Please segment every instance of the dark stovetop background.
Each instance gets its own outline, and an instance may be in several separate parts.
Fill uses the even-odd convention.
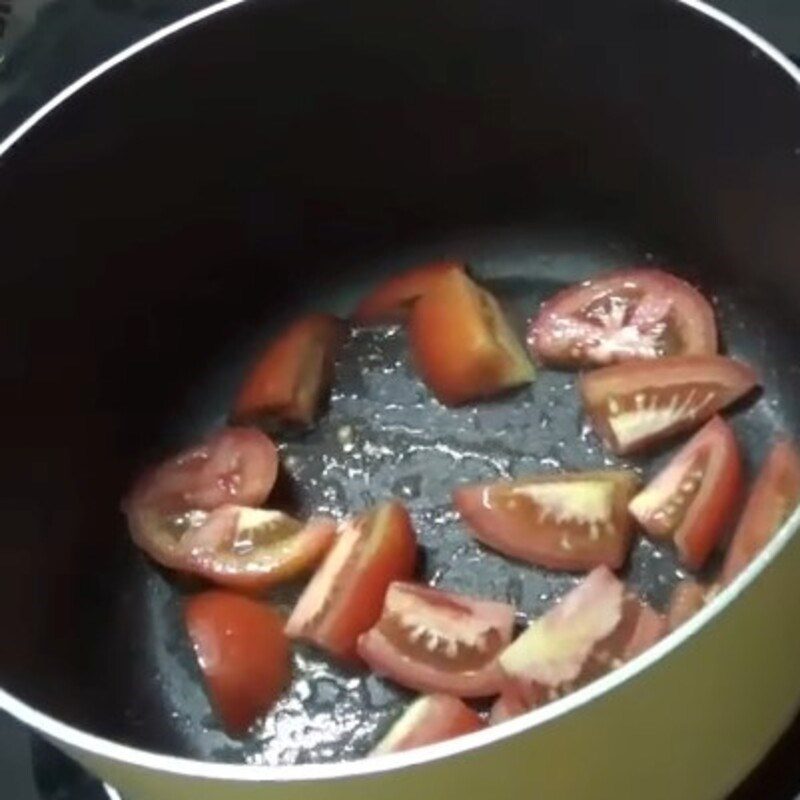
[[[0,0],[0,139],[51,96],[88,69],[134,41],[180,17],[209,4],[209,0]],[[103,789],[46,743],[0,712],[0,796],[5,800],[109,800]],[[800,717],[741,788],[729,800],[800,800]],[[800,58],[800,0],[716,0],[716,5],[741,19],[789,54]]]

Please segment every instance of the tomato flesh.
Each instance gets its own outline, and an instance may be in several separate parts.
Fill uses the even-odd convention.
[[[628,503],[638,487],[638,479],[634,472],[615,471],[538,475],[517,480],[460,487],[453,491],[454,502],[474,537],[488,546],[510,556],[551,569],[588,570],[603,563],[614,570],[624,564],[631,542],[632,530],[627,510]]]
[[[341,321],[332,315],[319,313],[300,318],[287,327],[261,354],[243,382],[236,399],[232,416],[236,421],[268,420],[305,425],[311,424],[334,378],[334,361],[343,337],[343,326]]]
[[[800,455],[793,443],[783,440],[776,443],[768,455],[754,484],[729,548],[722,572],[722,584],[729,583],[755,558],[778,531],[800,502]]]
[[[409,335],[413,359],[424,380],[442,403],[454,405],[494,395],[532,381],[535,375],[533,366],[510,328],[496,299],[469,279],[463,271],[451,270],[413,305],[409,321]]]
[[[741,489],[741,458],[733,431],[720,417],[715,417],[702,428],[630,504],[630,512],[651,536],[673,538],[682,562],[692,569],[701,569],[718,542],[734,508]]]
[[[489,696],[500,692],[503,674],[497,663],[497,656],[511,641],[515,616],[515,609],[507,604],[467,597],[410,583],[396,582],[389,587],[382,615],[377,624],[359,639],[358,654],[376,673],[383,675],[408,688],[423,692],[442,692],[463,697]]]
[[[578,678],[592,649],[613,632],[622,618],[624,586],[607,567],[602,566],[595,569],[559,603],[530,625],[500,656],[500,663],[504,671],[511,677],[554,688]]]
[[[457,698],[443,694],[432,694],[419,697],[394,724],[388,733],[373,751],[372,755],[378,755],[403,751],[451,739],[472,732],[483,729],[485,725],[478,714]]]
[[[680,278],[657,269],[629,269],[603,274],[566,289],[544,303],[529,329],[528,342],[532,353],[543,363],[565,367],[601,366],[630,359],[651,359],[677,355],[714,355],[717,351],[717,332],[712,308],[699,292]]]
[[[187,555],[184,569],[222,586],[249,592],[260,592],[310,571],[320,562],[335,540],[336,522],[328,518],[315,518],[304,524],[280,511],[231,506],[225,506],[211,512],[203,523],[190,528],[183,534],[180,545]]]
[[[441,278],[453,270],[464,271],[463,263],[452,261],[439,261],[420,265],[404,271],[385,280],[360,301],[353,315],[353,319],[359,324],[366,325],[397,323],[404,322],[408,317],[414,302],[432,289]]]
[[[185,623],[213,703],[229,734],[236,736],[244,734],[257,718],[268,711],[288,683],[290,675],[289,644],[283,629],[283,620],[277,612],[267,606],[238,595],[221,591],[210,591],[190,598],[185,605]]]
[[[757,378],[752,368],[740,362],[720,356],[687,356],[665,358],[653,361],[638,360],[599,369],[583,375],[580,382],[584,406],[594,428],[609,448],[619,455],[641,450],[676,433],[698,427],[722,409],[740,398],[756,386]]]
[[[269,438],[257,429],[228,427],[212,434],[207,440],[146,471],[134,485],[123,504],[132,538],[136,544],[157,562],[169,568],[180,569],[185,567],[186,549],[181,543],[182,534],[189,528],[206,519],[207,513],[225,505],[259,505],[265,501],[275,482],[278,466],[277,450]]]
[[[400,503],[390,502],[381,505],[345,524],[332,548],[302,594],[287,624],[287,631],[292,638],[307,640],[338,657],[348,660],[356,659],[356,644],[359,636],[374,625],[380,616],[388,586],[395,580],[407,579],[412,576],[416,561],[416,538],[408,513]]]

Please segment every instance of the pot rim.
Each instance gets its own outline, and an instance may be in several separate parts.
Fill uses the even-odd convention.
[[[130,746],[92,734],[39,711],[0,687],[0,708],[50,739],[91,756],[176,776],[251,783],[314,781],[376,775],[467,753],[550,723],[608,693],[645,671],[673,651],[682,646],[742,595],[780,554],[800,527],[800,510],[799,506],[756,559],[708,605],[677,630],[627,664],[570,695],[504,723],[451,740],[408,751],[361,759],[357,761],[326,764],[274,766],[219,763],[166,755]],[[177,20],[138,41],[101,63],[67,86],[32,114],[0,143],[1,159],[38,124],[75,94],[106,73],[144,50],[201,21],[244,4],[248,0],[221,0],[215,4]],[[700,13],[737,34],[768,57],[800,87],[800,68],[768,41],[741,22],[701,0],[674,0],[679,4]]]

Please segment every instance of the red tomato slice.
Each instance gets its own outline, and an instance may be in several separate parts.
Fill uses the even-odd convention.
[[[692,579],[686,579],[677,584],[672,593],[667,614],[667,623],[669,631],[673,631],[691,618],[705,606],[708,601],[709,589]]]
[[[638,656],[660,640],[667,632],[667,620],[645,602],[630,594],[626,594],[622,601],[621,618],[618,624],[608,636],[594,645],[587,657],[577,679],[548,690],[548,699],[553,700],[586,685],[619,667]]]
[[[377,624],[358,640],[358,654],[376,673],[386,676],[406,687],[423,692],[442,692],[463,697],[482,697],[499,693],[504,677],[495,657],[511,642],[515,616],[515,609],[507,604],[467,597],[415,584],[396,582],[389,587],[382,615]]]
[[[219,585],[248,592],[259,592],[308,572],[320,562],[335,540],[336,522],[328,518],[315,518],[304,524],[279,511],[229,505],[207,512],[197,510],[178,515],[166,515],[153,513],[146,509],[129,513],[129,524],[134,540],[156,561],[166,567],[199,576]]]
[[[203,442],[187,449],[146,472],[136,483],[123,504],[124,511],[135,505],[164,513],[177,513],[192,509],[209,510],[225,504],[260,505],[267,499],[277,477],[278,461],[277,451],[271,439],[255,428],[227,427],[212,434]]]
[[[524,680],[518,680],[507,683],[501,695],[492,707],[489,719],[491,725],[519,715],[565,695],[587,684],[639,655],[661,639],[667,633],[667,621],[645,602],[627,593],[622,600],[620,621],[609,635],[594,644],[588,654],[576,679],[564,682],[557,686],[549,686]]]
[[[457,698],[442,694],[434,694],[420,697],[410,705],[401,718],[395,723],[386,736],[373,751],[373,755],[403,751],[447,740],[482,729],[486,726],[477,713]]]
[[[558,604],[538,619],[499,656],[500,664],[508,676],[522,681],[531,682],[555,689],[579,677],[592,650],[615,630],[622,618],[624,586],[607,567],[601,566],[594,570]]]
[[[452,270],[464,271],[464,264],[453,261],[443,261],[423,264],[389,277],[365,297],[361,300],[352,317],[357,323],[365,325],[403,322],[407,319],[413,304],[417,299],[428,292],[441,278]]]
[[[600,366],[635,358],[646,359],[683,355],[712,355],[717,353],[717,333],[713,310],[704,297],[694,288],[680,278],[657,269],[627,269],[600,275],[566,289],[545,302],[530,326],[528,340],[531,351],[542,362],[558,366]]]
[[[722,581],[723,585],[731,582],[761,551],[778,531],[800,502],[800,454],[791,442],[783,440],[775,444],[768,456],[754,484],[735,532],[722,570]]]
[[[290,325],[263,351],[243,383],[234,405],[233,418],[240,421],[268,418],[290,423],[307,425],[312,422],[334,378],[334,361],[343,337],[343,323],[333,315],[317,313],[298,319]]]
[[[740,362],[720,356],[688,356],[665,358],[653,361],[638,360],[599,369],[581,376],[581,391],[586,411],[596,431],[616,454],[625,454],[640,450],[675,433],[695,428],[757,386],[757,376],[752,368]]]
[[[533,367],[504,317],[502,310],[494,297],[471,281],[463,271],[451,270],[413,305],[409,322],[409,334],[413,358],[426,383],[442,403],[454,405],[493,395],[532,381],[535,374]]]
[[[692,569],[700,569],[718,542],[734,508],[741,489],[741,459],[733,430],[719,417],[713,417],[670,461],[667,465],[629,505],[630,512],[650,535],[656,538],[670,537],[674,539],[682,562]]]
[[[411,578],[416,562],[416,538],[408,513],[400,503],[390,502],[378,506],[345,524],[334,545],[302,594],[287,624],[287,631],[291,637],[309,641],[341,658],[354,659],[356,655],[356,643],[359,636],[374,625],[380,616],[387,589],[392,581]]]
[[[507,704],[496,710],[496,715],[517,714],[568,694],[632,660],[661,639],[667,631],[667,620],[647,604],[631,594],[623,594],[624,587],[605,567],[597,569],[556,606],[535,622],[501,657],[501,663],[513,681],[504,691],[508,697]]]
[[[233,506],[225,506],[210,513],[203,523],[188,528],[181,538],[180,545],[186,553],[185,569],[223,586],[250,592],[262,591],[306,573],[318,565],[335,540],[336,522],[329,518],[315,518],[304,524],[280,511]]]
[[[272,489],[277,474],[278,458],[275,446],[265,434],[253,428],[225,428],[213,434],[204,442],[148,470],[136,483],[122,504],[134,542],[152,558],[166,567],[176,569],[185,568],[186,550],[181,544],[181,534],[188,528],[205,520],[207,512],[224,505],[258,505],[264,502]]]
[[[632,532],[627,505],[640,484],[635,473],[626,471],[605,471],[580,473],[535,475],[517,480],[460,487],[453,491],[454,504],[478,540],[504,554],[551,569],[586,570],[604,564],[613,569],[621,567],[628,553]]]
[[[243,735],[257,718],[267,712],[287,684],[290,676],[289,644],[283,629],[283,619],[272,608],[236,594],[219,591],[210,591],[190,598],[185,607],[185,622],[212,700],[228,732],[232,735]]]

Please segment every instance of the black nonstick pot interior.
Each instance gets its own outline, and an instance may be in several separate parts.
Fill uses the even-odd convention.
[[[181,597],[191,590],[146,563],[128,541],[118,500],[138,467],[222,423],[249,358],[280,324],[308,308],[346,314],[359,294],[386,273],[434,256],[462,258],[509,305],[520,324],[558,287],[602,269],[635,263],[664,263],[697,282],[716,305],[727,349],[760,368],[765,398],[740,408],[733,419],[752,467],[778,431],[800,434],[800,317],[800,94],[793,80],[761,51],[691,8],[653,0],[514,2],[510,0],[295,0],[244,4],[158,43],[88,86],[32,130],[0,163],[0,227],[4,262],[0,277],[0,353],[6,426],[0,470],[5,525],[0,542],[0,686],[40,709],[99,735],[161,752],[235,762],[286,763],[354,758],[366,752],[410,697],[377,678],[333,665],[309,649],[297,651],[294,687],[253,736],[237,743],[222,734],[210,711],[180,621]],[[571,374],[543,372],[534,386],[493,402],[451,410],[438,406],[410,368],[403,331],[354,331],[343,351],[329,414],[314,432],[281,439],[286,469],[280,492],[287,505],[340,516],[392,495],[409,503],[425,556],[425,577],[440,586],[516,603],[523,617],[541,612],[576,579],[509,562],[468,540],[447,499],[453,484],[472,479],[615,463],[583,425]],[[680,573],[667,549],[639,542],[627,570],[630,584],[660,607]]]

